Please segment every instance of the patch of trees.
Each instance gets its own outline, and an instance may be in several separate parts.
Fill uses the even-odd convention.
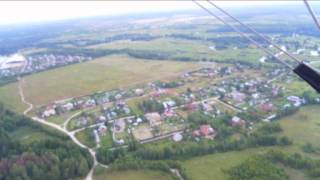
[[[282,131],[282,129],[279,123],[271,122],[273,123],[263,123],[262,126],[257,129],[258,132],[266,134],[277,133]]]
[[[174,34],[167,35],[164,37],[169,38],[183,39],[186,40],[202,40],[202,38],[200,37],[195,36],[186,34],[180,34],[172,33]]]
[[[286,174],[284,170],[271,163],[271,162],[262,157],[257,156],[249,159],[242,163],[225,171],[225,172],[228,176],[228,179],[233,180],[258,180],[256,179],[263,180],[289,180],[289,176]]]
[[[180,86],[180,84],[178,82],[174,81],[170,82],[165,82],[161,83],[160,81],[160,86],[163,88],[175,88]]]
[[[240,140],[233,140],[227,139],[223,140],[213,143],[207,143],[203,142],[199,144],[191,142],[189,143],[181,144],[178,146],[167,147],[160,149],[153,149],[142,147],[140,148],[134,153],[136,157],[147,160],[153,160],[176,159],[184,159],[197,156],[210,154],[214,153],[231,151],[236,150],[242,150],[247,148],[256,147],[272,146],[281,145],[289,145],[290,142],[287,137],[284,136],[279,138],[275,136],[269,135],[260,135],[254,134],[256,135],[250,135],[244,138],[240,138]],[[283,143],[283,139],[287,139],[289,142],[287,143]]]
[[[313,36],[319,36],[320,34],[318,30],[312,25],[314,24],[292,24],[289,26],[286,24],[252,24],[250,26],[260,33],[268,33],[275,34],[288,35],[292,35],[292,33],[296,33],[301,34]],[[217,32],[221,33],[230,32],[234,32],[234,30],[227,26],[220,26],[220,27],[210,30],[206,31],[209,32],[215,33]],[[249,30],[241,26],[236,27],[243,32],[247,33],[251,33]]]
[[[277,118],[281,118],[292,115],[298,111],[299,109],[298,107],[290,106],[292,107],[287,107],[280,110],[277,114]]]
[[[181,176],[186,180],[190,179],[186,174],[185,170],[178,162],[174,161],[159,161],[141,160],[141,159],[130,156],[126,156],[118,160],[113,164],[112,164],[110,169],[111,171],[116,170],[147,170],[145,169],[154,170],[159,170],[165,172],[169,174],[172,174],[171,169],[173,169],[178,170]],[[172,175],[173,178],[178,180],[179,178],[175,176]]]
[[[305,172],[309,177],[314,178],[319,178],[320,176],[320,160],[310,159],[312,158],[305,157],[298,153],[290,154],[284,153],[280,151],[275,150],[271,150],[273,151],[270,151],[265,155],[267,159],[275,163],[279,163],[285,166],[299,170],[301,170]]]
[[[140,109],[145,113],[153,112],[157,112],[161,113],[164,111],[164,107],[163,104],[155,100],[144,100],[143,102],[139,104]]]
[[[2,105],[0,105],[0,153],[1,160],[0,161],[0,180],[20,180],[24,179],[29,180],[33,179],[37,180],[48,179],[56,180],[63,179],[67,179],[85,176],[92,165],[92,159],[87,150],[81,148],[74,144],[64,135],[55,131],[47,129],[37,124],[25,116],[18,115],[7,109]],[[41,131],[51,136],[47,139],[34,141],[30,143],[22,143],[19,141],[12,139],[8,134],[22,127],[27,127]]]
[[[116,35],[109,37],[107,37],[103,39],[75,39],[57,42],[44,42],[38,43],[37,42],[36,47],[58,48],[63,46],[61,45],[67,44],[71,44],[77,47],[84,47],[99,44],[106,43],[110,43],[114,41],[124,40],[137,41],[150,41],[159,38],[159,36],[154,36],[147,34],[118,34],[120,35]]]
[[[231,46],[235,46],[239,48],[246,48],[251,44],[253,44],[249,40],[243,37],[239,36],[223,36],[225,37],[220,37],[208,38],[207,41],[212,42],[215,44],[215,47],[217,50],[221,50],[226,49]],[[260,38],[256,36],[250,36],[250,38],[251,38],[260,44],[263,45],[265,44],[265,41],[264,41]]]

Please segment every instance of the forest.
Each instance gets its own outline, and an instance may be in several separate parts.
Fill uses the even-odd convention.
[[[1,103],[0,108],[0,159],[1,157],[0,166],[0,180],[39,180],[48,179],[52,180],[67,179],[79,177],[84,177],[90,169],[93,162],[89,153],[84,149],[82,149],[74,144],[68,137],[60,133],[37,124],[27,117],[15,113],[5,107]],[[28,143],[11,138],[9,134],[23,127],[28,127],[48,134],[50,138],[35,141]]]

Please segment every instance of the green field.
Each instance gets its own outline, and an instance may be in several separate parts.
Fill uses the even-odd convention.
[[[140,180],[173,180],[172,176],[165,173],[164,172],[147,170],[130,170],[126,171],[116,171],[108,172],[110,171],[105,172],[101,172],[93,177],[96,180]]]
[[[88,128],[84,130],[76,133],[75,136],[80,142],[89,147],[92,148],[96,146],[96,144],[93,134],[92,128]]]
[[[179,74],[185,71],[191,70],[198,67],[199,65],[195,63],[178,62],[170,61],[164,61],[133,59],[126,56],[110,56],[108,57],[100,58],[93,61],[68,66],[39,73],[25,77],[25,82],[23,86],[25,95],[27,100],[37,105],[46,104],[55,100],[89,94],[101,90],[109,90],[117,88],[122,88],[156,80],[171,77]],[[0,101],[4,102],[8,101],[11,97],[16,97],[17,92],[12,89],[16,87],[16,84],[10,84],[0,88],[2,92],[0,96]],[[9,102],[12,106],[23,107],[19,103],[17,97]]]
[[[282,127],[284,131],[283,133],[293,140],[294,144],[298,148],[308,142],[312,144],[313,145],[320,147],[320,118],[319,114],[320,110],[320,106],[318,105],[313,105],[315,106],[310,106],[301,108],[298,112],[291,116],[284,118],[280,120],[281,127]]]
[[[30,128],[32,127],[22,127],[12,132],[10,132],[9,136],[13,139],[19,141],[20,141],[27,144],[35,141],[44,140],[51,138],[51,136],[50,136],[45,133],[40,131],[41,130]]]
[[[227,170],[228,169],[239,164],[248,158],[255,154],[266,152],[266,148],[256,148],[254,149],[250,149],[242,151],[235,151],[223,153],[220,153],[193,158],[182,162],[184,168],[185,166],[187,174],[187,175],[191,177],[192,179],[201,180],[207,180],[209,177],[216,180],[224,180],[228,177],[224,174],[223,169]]]
[[[4,104],[9,108],[15,111],[19,112],[23,112],[27,107],[26,105],[22,103],[20,97],[18,87],[18,83],[12,83],[4,86],[0,86],[0,102]]]

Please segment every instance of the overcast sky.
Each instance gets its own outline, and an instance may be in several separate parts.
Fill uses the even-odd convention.
[[[34,22],[65,19],[90,16],[109,15],[113,15],[144,12],[153,12],[166,11],[179,10],[200,9],[191,1],[0,1],[0,24],[13,24],[29,22]],[[222,6],[244,6],[259,5],[282,4],[287,2],[271,1],[257,1],[253,2],[245,1],[227,1],[221,2],[222,1],[216,3]]]

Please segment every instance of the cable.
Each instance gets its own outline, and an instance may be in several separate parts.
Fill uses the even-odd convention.
[[[241,31],[239,30],[235,27],[227,22],[223,19],[216,15],[208,9],[207,8],[203,6],[199,3],[194,0],[192,0],[195,4],[204,10],[212,16],[214,17],[223,23],[231,28],[238,33],[243,37],[247,39],[268,54],[273,57],[281,63],[286,66],[292,70],[294,69],[293,67],[284,61],[275,56],[274,53],[260,45],[254,40],[250,37],[245,34]]]
[[[246,25],[236,18],[218,6],[209,0],[207,0],[209,4],[210,4],[220,11],[221,12],[229,17],[240,24],[253,32],[253,33],[269,43],[270,44],[274,46],[275,48],[279,50],[285,54],[289,57],[296,61],[296,62],[301,63],[301,60],[298,59],[286,51],[282,49],[277,45],[263,35],[258,32],[254,29]]]
[[[316,17],[312,9],[307,0],[304,0],[304,4],[305,4],[309,12],[313,19],[313,20],[319,29],[320,29],[320,25],[319,22]]]

